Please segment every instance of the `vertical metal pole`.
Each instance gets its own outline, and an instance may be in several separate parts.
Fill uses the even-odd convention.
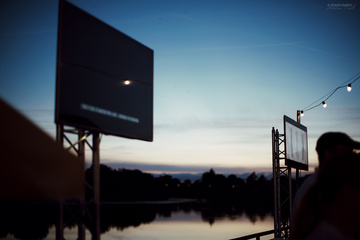
[[[276,153],[275,151],[276,157],[275,155],[276,163],[276,179],[277,189],[276,187],[277,195],[277,216],[278,214],[277,223],[277,237],[281,237],[282,220],[281,215],[282,210],[281,208],[282,204],[281,199],[281,191],[280,172],[280,143],[279,134],[278,130],[276,130],[275,137],[275,147]]]
[[[58,217],[56,227],[56,240],[64,240],[63,231],[63,200],[60,199],[58,202]]]
[[[94,131],[93,136],[93,172],[94,170],[93,175],[94,183],[93,181],[94,195],[94,231],[92,236],[92,240],[100,240],[100,152],[99,154],[100,147],[99,149],[100,142],[99,133]]]
[[[297,110],[297,122],[300,123],[300,121],[301,111],[299,110]]]
[[[299,174],[300,176],[299,171],[299,170],[297,167],[296,172],[296,190],[298,190],[299,182]],[[300,115],[301,117],[301,111],[299,110],[297,110],[297,122],[300,123],[300,118],[301,120]]]
[[[289,220],[288,218],[289,223],[289,227],[291,226],[292,212],[292,181],[291,168],[292,167],[288,166],[288,172],[289,188]],[[289,232],[290,231],[290,227],[288,231],[287,229],[286,232]],[[298,172],[298,169],[297,170]]]
[[[61,199],[57,202],[58,208],[58,217],[56,227],[56,240],[62,240],[64,239],[63,230],[63,200]],[[59,145],[63,147],[63,139],[64,129],[63,125],[58,124],[57,126],[56,133],[56,141]]]
[[[62,240],[64,239],[63,232],[63,201],[59,199],[59,208],[58,225],[56,228],[56,240]],[[57,124],[56,135],[56,142],[60,144],[63,148],[64,129],[63,125],[59,124]],[[58,114],[58,108],[59,104],[58,97],[59,85],[58,87],[59,82],[58,80],[60,71],[58,71],[59,65],[57,62],[56,69],[57,67],[56,74],[56,80],[57,78],[56,85],[56,91],[55,114],[55,118],[57,118]],[[62,20],[61,16],[63,3],[63,0],[59,0],[58,21],[58,37],[60,34],[60,29],[59,27]],[[59,43],[57,46],[57,59],[59,59],[60,53]],[[60,37],[57,38],[60,39]]]
[[[85,134],[85,131],[83,130],[78,130],[78,142],[79,140],[78,146],[78,158],[82,161],[84,162],[85,160],[85,142],[80,140]],[[85,227],[82,221],[83,220],[79,220],[77,226],[78,224],[78,236],[77,240],[85,240]],[[82,199],[80,203],[81,212],[80,213],[82,217],[85,215],[84,208],[84,200],[86,199]],[[84,170],[85,172],[85,169]],[[85,182],[85,179],[84,180]]]
[[[299,183],[300,171],[297,167],[296,170],[296,191],[297,191],[299,187]],[[301,114],[300,110],[297,110],[297,122],[300,123],[300,118]]]
[[[56,129],[56,142],[60,144],[62,147],[63,145],[63,139],[64,129],[63,125],[57,124]]]
[[[279,237],[280,229],[281,225],[279,224],[280,222],[280,193],[279,189],[280,185],[279,178],[279,160],[278,155],[279,157],[279,151],[278,146],[279,148],[278,135],[278,130],[275,131],[274,127],[272,130],[272,149],[273,167],[273,171],[274,191],[274,238],[278,238]]]
[[[272,131],[272,156],[273,174],[274,192],[274,238],[278,237],[277,236],[277,199],[276,182],[276,170],[275,163],[276,165],[275,158],[275,138],[275,130],[273,126]]]
[[[58,226],[56,226],[56,240],[62,240],[64,239],[63,234],[63,224],[62,226],[63,218],[63,202],[64,201],[60,200],[58,206],[59,204],[58,222]],[[60,144],[63,148],[64,129],[63,125],[57,124],[56,135],[56,142]],[[59,89],[58,85],[59,81],[58,80],[59,74],[58,67],[59,69],[59,65],[57,62],[56,69],[57,67],[56,74],[56,80],[57,78],[56,85],[56,100],[55,105],[56,103],[55,112],[55,119],[58,115],[58,104],[59,106],[58,97],[58,93]],[[62,20],[61,16],[62,10],[62,6],[63,0],[59,0],[58,21],[58,35],[59,37],[60,30],[59,25],[60,27],[60,23]],[[57,46],[57,59],[59,59],[60,53],[59,43]]]

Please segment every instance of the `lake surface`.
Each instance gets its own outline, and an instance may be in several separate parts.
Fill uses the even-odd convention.
[[[273,217],[269,214],[262,216],[253,215],[249,218],[245,213],[239,216],[214,216],[214,222],[210,223],[205,218],[204,220],[201,212],[193,210],[186,212],[183,209],[172,213],[170,217],[165,217],[158,214],[153,222],[140,224],[139,226],[131,226],[124,229],[121,229],[117,226],[110,227],[106,233],[101,234],[101,240],[113,240],[117,239],[126,240],[182,240],[186,239],[209,240],[230,239],[255,233],[270,230],[274,227]],[[65,239],[76,239],[77,235],[76,229],[65,231]],[[274,235],[269,235],[260,239],[272,239]],[[91,236],[90,232],[87,232],[87,240]],[[52,235],[55,236],[55,229],[52,229]]]
[[[147,205],[140,204],[138,205],[126,205],[112,206],[102,209],[102,230],[101,239],[104,240],[163,240],[192,239],[201,240],[230,239],[264,231],[272,230],[274,226],[273,217],[269,212],[263,212],[249,211],[229,206],[211,206],[204,204],[191,205],[177,204],[170,204]],[[64,237],[66,240],[77,239],[77,226],[72,224],[71,228],[64,229]],[[47,236],[41,239],[55,239],[55,229],[54,225],[50,225]],[[91,234],[86,228],[86,239],[91,239]],[[263,239],[273,239],[273,234],[260,238]],[[5,238],[0,239],[15,239],[11,233]]]
[[[209,240],[230,239],[273,229],[274,226],[273,217],[268,215],[261,219],[257,217],[258,219],[255,223],[251,222],[247,216],[242,216],[235,219],[226,218],[224,219],[217,219],[212,225],[202,220],[198,213],[194,212],[186,213],[181,211],[175,214],[170,218],[158,217],[154,221],[149,224],[142,224],[136,227],[131,227],[121,230],[116,227],[112,227],[108,232],[101,234],[101,239],[104,240],[166,240],[170,239],[175,240],[194,239],[199,240]],[[77,229],[73,228],[74,229],[65,229],[64,234],[65,239],[69,240],[73,239],[77,239]],[[55,239],[55,229],[54,227],[50,229],[48,237],[45,239]],[[86,230],[86,239],[91,239],[91,233]],[[270,235],[260,238],[263,239],[272,239],[274,235]]]
[[[119,231],[116,229],[112,229],[107,233],[102,236],[102,239],[109,239],[146,240],[161,240],[170,239],[174,240],[195,239],[199,240],[224,239],[229,239],[272,229],[274,225],[272,216],[267,216],[263,219],[253,223],[245,216],[238,217],[235,219],[226,218],[218,219],[212,224],[203,221],[197,212],[192,212],[188,213],[182,212],[178,212],[170,218],[157,217],[155,221],[149,224],[144,224],[138,227],[134,227]],[[271,234],[268,239],[273,238]]]

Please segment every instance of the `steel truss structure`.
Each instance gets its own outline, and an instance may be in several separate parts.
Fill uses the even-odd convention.
[[[86,203],[84,198],[78,212],[78,213],[85,217],[89,218],[91,226],[92,240],[100,240],[100,157],[99,153],[100,139],[98,132],[92,132],[68,127],[66,128],[62,125],[57,125],[56,141],[64,147],[64,140],[70,145],[66,150],[74,150],[79,158],[85,162],[85,143],[91,149],[92,153],[93,183],[86,183],[84,178],[84,185],[93,191],[93,199]],[[56,240],[64,240],[63,234],[64,226],[62,217],[64,208],[63,206],[64,202],[59,202],[59,214],[58,225],[56,231]],[[79,222],[78,227],[78,240],[85,240],[85,227],[83,223]],[[77,139],[74,143],[71,139],[70,135],[77,135]],[[92,145],[87,140],[87,138],[92,134]]]
[[[275,211],[274,216],[274,238],[288,239],[289,235],[291,210],[292,210],[292,194],[291,171],[291,167],[285,166],[285,142],[284,134],[279,134],[279,130],[272,128],[272,149],[273,169],[274,191],[274,207]]]

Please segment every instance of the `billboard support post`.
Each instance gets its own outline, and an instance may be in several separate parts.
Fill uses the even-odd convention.
[[[79,130],[78,131],[78,156],[81,160],[85,162],[85,141],[80,140],[85,136],[85,131],[81,129]],[[85,240],[85,226],[83,222],[82,221],[78,221],[77,226],[78,224],[78,236],[77,240]],[[81,204],[81,211],[80,213],[83,218],[85,215],[85,201],[82,201]]]
[[[63,230],[63,202],[64,201],[60,200],[58,202],[58,215],[56,227],[56,240],[60,240],[64,239]],[[56,142],[62,146],[63,146],[63,125],[58,124],[56,130],[57,130],[56,135]]]
[[[304,170],[308,170],[308,159],[307,128],[299,123],[300,119],[300,110],[297,113],[297,122],[284,115],[284,134],[279,134],[278,130],[272,129],[272,147],[274,190],[274,207],[275,211],[274,222],[275,238],[287,238],[290,234],[289,229],[292,217],[292,181],[291,172],[292,168],[296,168],[296,178],[298,179],[300,169]],[[280,163],[282,159],[284,163]]]
[[[64,239],[63,228],[64,230],[63,219],[63,200],[61,199],[57,201],[58,203],[58,212],[57,216],[56,233],[56,240],[62,240]]]
[[[64,129],[63,125],[59,124],[57,124],[56,131],[57,129],[56,136],[56,142],[60,144],[62,147],[63,145],[63,139]]]
[[[298,168],[296,168],[296,191],[298,190],[299,186],[299,185],[300,169]],[[300,121],[301,111],[299,110],[297,110],[297,121],[300,125]]]
[[[279,161],[285,160],[285,156],[284,141],[285,141],[284,134],[279,134],[278,130],[273,128],[272,131],[272,152],[273,170],[274,192],[274,238],[287,238],[289,235],[289,226],[291,206],[291,172],[291,168],[286,166]]]
[[[97,132],[93,132],[93,144],[92,148],[93,156],[92,162],[93,166],[93,179],[94,209],[94,232],[92,235],[92,240],[100,240],[100,150],[99,145],[100,147],[100,142],[99,133]]]
[[[299,110],[297,110],[297,122],[300,123],[300,121],[301,111]]]
[[[85,135],[85,131],[77,129],[73,130],[66,130],[62,124],[57,124],[56,127],[56,141],[60,146],[64,147],[64,137],[67,141],[67,142],[72,146],[66,150],[70,150],[71,147],[72,148],[76,151],[78,158],[79,158],[83,161],[85,161],[85,142],[82,140],[84,135]],[[56,239],[62,240],[64,239],[63,230],[63,213],[64,209],[63,204],[64,204],[63,200],[59,200],[59,213],[58,226],[56,230]],[[78,240],[84,240],[85,238],[85,228],[83,223],[82,222],[78,222]],[[78,141],[76,143],[72,144],[69,138],[66,137],[65,132],[72,133],[77,133],[78,137]],[[84,199],[80,201],[80,206],[81,212],[80,214],[84,215]],[[77,147],[79,148],[75,148],[75,145],[79,146]]]
[[[59,144],[64,148],[64,138],[70,146],[67,150],[73,149],[77,154],[78,158],[80,158],[85,162],[85,144],[86,142],[92,151],[93,175],[93,181],[92,185],[93,195],[93,210],[91,214],[90,219],[92,219],[92,229],[91,231],[93,240],[100,240],[100,153],[100,140],[99,133],[95,132],[91,133],[92,135],[92,147],[86,139],[90,134],[90,133],[82,129],[73,129],[65,128],[63,125],[59,124],[57,126],[57,132],[56,139]],[[56,231],[56,239],[63,240],[63,212],[64,210],[62,201],[60,201],[59,210],[58,228]],[[78,227],[78,240],[84,240],[86,235],[84,223],[81,220],[77,223]],[[82,217],[86,217],[85,210],[87,206],[84,198],[80,203],[80,213]],[[65,133],[73,134],[77,134],[77,140],[74,144],[69,137],[67,137]]]

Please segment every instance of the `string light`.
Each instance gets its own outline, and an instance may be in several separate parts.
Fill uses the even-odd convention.
[[[131,80],[125,80],[123,81],[124,85],[130,85],[131,84]]]
[[[348,84],[347,89],[348,93],[349,92],[352,90],[351,85],[352,84]]]
[[[331,91],[311,104],[301,110],[300,113],[301,116],[304,116],[304,112],[307,111],[311,110],[321,105],[325,108],[327,107],[327,103],[326,102],[338,89],[347,87],[347,91],[350,92],[352,89],[352,84],[357,81],[360,77],[360,72],[359,72],[344,83],[335,89]]]

